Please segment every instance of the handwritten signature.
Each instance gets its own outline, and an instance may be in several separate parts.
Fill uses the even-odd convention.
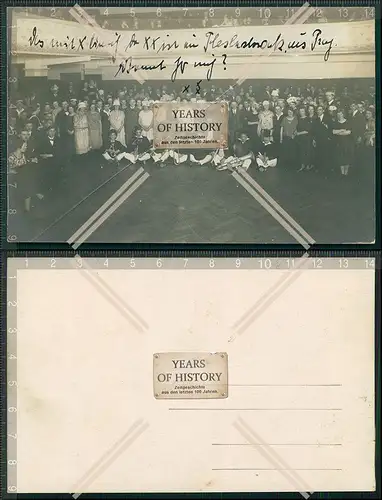
[[[200,49],[206,54],[212,53],[209,60],[196,58],[179,56],[173,62],[169,62],[167,58],[153,64],[144,64],[136,63],[131,55],[119,62],[115,76],[140,71],[164,71],[169,65],[173,69],[171,76],[171,82],[175,81],[179,75],[183,75],[187,68],[204,68],[206,72],[206,79],[211,81],[216,64],[221,62],[225,70],[226,67],[227,54],[222,54],[215,57],[213,53],[220,49],[257,50],[267,50],[272,49],[281,53],[286,53],[297,50],[309,50],[313,52],[319,48],[324,49],[324,61],[328,61],[332,50],[335,45],[334,38],[324,38],[322,29],[316,28],[310,33],[301,31],[298,37],[287,42],[280,33],[273,39],[257,39],[253,36],[247,39],[240,39],[236,33],[228,39],[222,38],[219,32],[208,31],[204,35],[204,44]],[[117,63],[117,54],[127,53],[136,46],[140,45],[143,51],[160,53],[165,52],[170,53],[180,48],[181,43],[177,40],[168,40],[169,34],[165,37],[159,36],[144,36],[140,41],[136,33],[130,33],[128,43],[122,41],[122,34],[115,32],[110,41],[105,41],[95,34],[73,37],[67,36],[61,40],[54,37],[47,40],[43,39],[35,25],[29,38],[29,46],[40,49],[48,48],[63,49],[73,52],[90,51],[96,51],[107,47],[112,49],[112,62]],[[194,33],[193,39],[183,42],[183,49],[194,49],[199,47]]]

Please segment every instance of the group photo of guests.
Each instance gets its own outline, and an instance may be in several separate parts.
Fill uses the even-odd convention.
[[[375,148],[375,88],[368,83],[336,82],[326,81],[324,85],[316,82],[286,81],[282,84],[270,85],[261,81],[248,81],[240,86],[223,82],[215,84],[200,82],[189,85],[147,82],[142,85],[135,83],[118,87],[117,82],[97,82],[91,79],[76,85],[72,82],[51,83],[45,91],[18,91],[16,98],[12,94],[9,102],[8,125],[8,173],[17,179],[18,191],[22,198],[25,210],[30,211],[34,199],[40,200],[55,187],[60,172],[73,164],[80,166],[90,155],[102,168],[125,167],[130,164],[151,162],[159,167],[187,164],[191,166],[209,166],[219,171],[243,169],[263,174],[269,169],[280,168],[292,172],[315,172],[326,177],[331,171],[346,178],[353,167],[373,163]],[[223,150],[179,149],[156,150],[153,145],[153,104],[158,101],[178,103],[215,102],[227,102],[229,110],[228,125],[228,148]]]

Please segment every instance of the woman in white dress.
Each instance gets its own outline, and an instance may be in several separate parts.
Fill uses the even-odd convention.
[[[120,108],[120,100],[115,100],[113,104],[114,108],[110,113],[109,118],[110,125],[110,129],[116,130],[117,136],[116,140],[121,143],[126,148],[125,131],[124,123],[125,119],[125,114]]]
[[[139,125],[142,129],[142,135],[147,138],[151,143],[153,139],[153,117],[154,117],[152,109],[150,109],[148,100],[144,100],[142,103],[142,109],[138,115],[138,121]]]

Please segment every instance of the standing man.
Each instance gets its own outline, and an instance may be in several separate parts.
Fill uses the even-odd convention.
[[[329,167],[328,164],[330,160],[331,140],[332,132],[331,123],[331,119],[326,117],[325,115],[323,106],[318,106],[317,111],[317,119],[316,119],[313,131],[313,145],[315,146],[316,156],[315,164],[320,171],[327,172]]]
[[[48,129],[46,134],[42,137],[40,145],[40,157],[41,161],[39,162],[41,166],[40,170],[41,174],[41,183],[44,195],[48,191],[52,191],[53,184],[59,184],[59,181],[57,173],[57,168],[60,164],[60,147],[56,129],[52,124]]]
[[[50,105],[51,104],[56,101],[59,102],[60,102],[61,98],[60,97],[59,88],[57,84],[53,84],[50,90],[49,101]]]
[[[350,114],[349,119],[352,129],[352,135],[354,143],[355,151],[355,161],[357,164],[361,157],[362,153],[362,144],[365,132],[366,132],[366,119],[362,111],[362,106],[353,102],[350,106]]]
[[[228,118],[229,140],[229,149],[232,150],[234,144],[237,138],[237,136],[243,125],[243,118],[242,113],[238,110],[238,106],[236,101],[232,101],[229,112]]]

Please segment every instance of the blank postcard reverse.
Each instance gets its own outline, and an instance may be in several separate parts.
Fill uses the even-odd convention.
[[[18,352],[8,364],[9,378],[17,381],[16,412],[11,414],[9,434],[17,433],[17,492],[22,493],[67,492],[77,497],[84,492],[170,492],[297,491],[307,495],[315,491],[371,491],[375,489],[374,459],[375,435],[374,408],[374,271],[370,269],[237,269],[183,268],[183,258],[178,269],[158,266],[151,269],[130,265],[134,259],[119,259],[120,268],[111,269],[92,258],[78,266],[69,259],[30,259],[28,269],[21,259],[10,259],[7,266],[14,277],[9,286],[17,288],[17,341],[11,348]]]

